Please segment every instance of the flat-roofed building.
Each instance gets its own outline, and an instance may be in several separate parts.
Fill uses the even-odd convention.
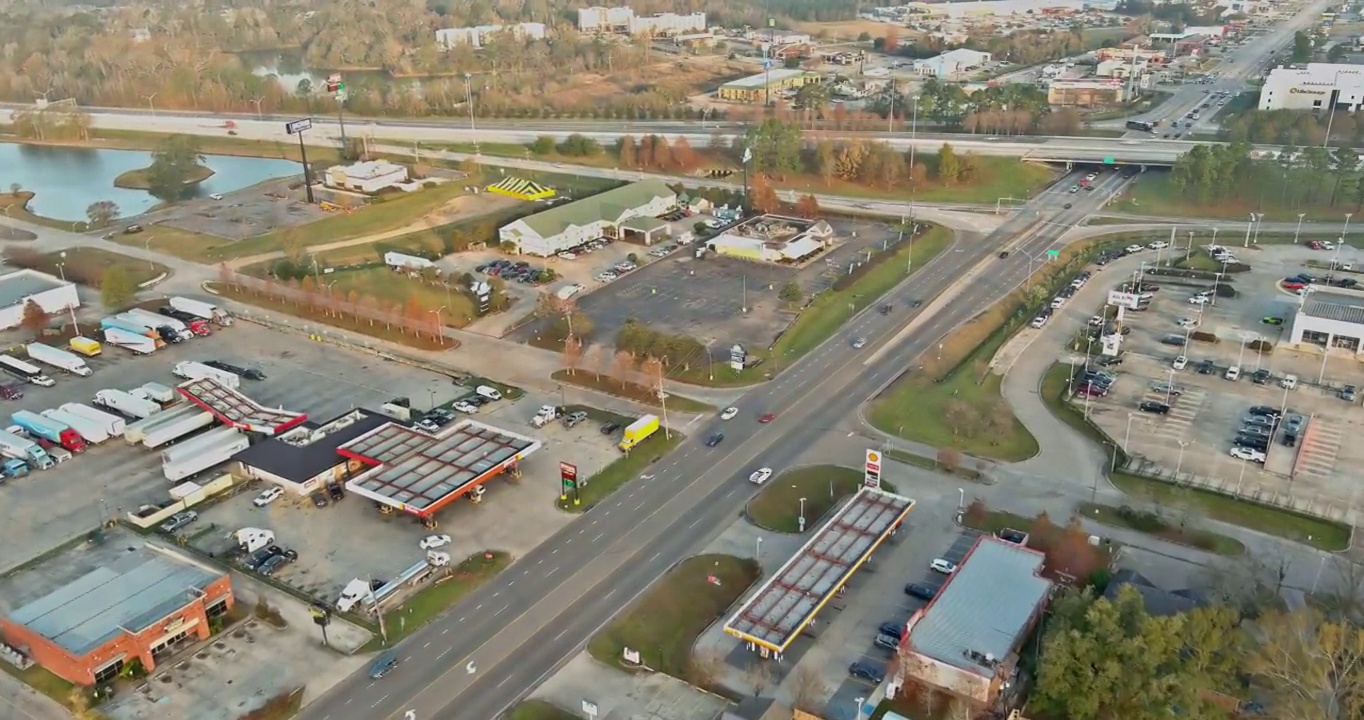
[[[306,423],[277,436],[260,441],[233,457],[247,476],[276,484],[293,493],[304,496],[323,488],[330,483],[346,482],[354,473],[369,469],[360,462],[340,455],[337,449],[354,439],[393,421],[389,417],[363,409],[356,409],[320,424]]]
[[[555,207],[509,223],[499,229],[499,241],[513,245],[518,253],[548,257],[604,237],[615,239],[629,231],[640,233],[647,244],[664,235],[659,223],[648,222],[677,206],[677,194],[660,179],[647,179]],[[630,224],[626,223],[636,218],[649,218]]]
[[[1098,80],[1052,80],[1048,86],[1048,101],[1051,105],[1061,107],[1089,107],[1119,104],[1126,101],[1128,83],[1123,80],[1114,78]]]
[[[480,49],[493,36],[502,33],[509,33],[517,39],[542,40],[546,37],[546,25],[535,21],[505,25],[497,24],[471,27],[449,28],[436,31],[436,40],[438,45],[447,50],[457,45],[466,44]]]
[[[780,68],[732,81],[721,85],[717,92],[718,99],[740,102],[765,102],[771,99],[776,99],[777,94],[786,90],[798,88],[818,81],[818,75],[804,70]]]
[[[578,9],[578,30],[585,33],[615,33],[637,35],[669,36],[691,34],[704,32],[707,27],[706,14],[702,12],[684,14],[668,13],[659,13],[652,15],[636,15],[633,9],[628,7],[605,7],[597,6]]]
[[[0,276],[0,330],[19,326],[23,319],[25,305],[31,300],[46,313],[50,315],[80,307],[80,301],[74,284],[35,270],[21,269]]]
[[[1293,320],[1289,337],[1292,344],[1314,345],[1323,348],[1336,348],[1349,350],[1357,354],[1364,352],[1364,291],[1339,288],[1319,289],[1314,288],[1305,295]]]

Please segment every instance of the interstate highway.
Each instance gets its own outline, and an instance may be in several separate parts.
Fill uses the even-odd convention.
[[[361,671],[303,710],[307,720],[402,720],[410,710],[417,719],[492,720],[518,701],[585,645],[591,635],[675,563],[696,552],[732,522],[755,489],[746,479],[754,467],[769,466],[779,469],[830,430],[857,432],[849,421],[862,401],[875,393],[944,334],[981,311],[1026,280],[1030,257],[1042,256],[1069,227],[1093,211],[1125,181],[1111,172],[1100,179],[1100,190],[1071,194],[1066,191],[1078,176],[1070,175],[1023,207],[1004,227],[984,240],[962,240],[932,260],[886,298],[896,309],[884,317],[872,306],[848,322],[840,332],[773,381],[753,389],[738,402],[740,417],[723,424],[727,439],[716,448],[704,448],[702,440],[720,424],[717,418],[687,429],[690,437],[680,448],[465,598],[457,607],[397,646],[402,663],[394,673],[374,683]],[[756,415],[770,411],[778,416],[769,426],[756,423]],[[968,282],[972,268],[979,268],[992,282]],[[850,338],[867,337],[867,349],[852,350]],[[931,300],[947,292],[960,292],[949,304]],[[925,300],[921,310],[910,311],[908,300]],[[1007,259],[995,258],[1002,246],[1011,249]],[[510,508],[489,507],[485,511],[512,512]],[[921,323],[905,333],[907,323]]]

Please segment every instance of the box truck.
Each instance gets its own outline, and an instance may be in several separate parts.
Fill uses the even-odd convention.
[[[122,417],[111,414],[86,405],[75,403],[66,403],[59,408],[68,413],[79,416],[91,421],[99,423],[102,429],[111,437],[119,437],[123,435],[127,423]]]
[[[77,431],[64,424],[30,411],[20,410],[11,415],[11,421],[16,425],[34,437],[42,438],[75,453],[83,452],[86,446],[85,442]]]
[[[92,371],[81,357],[69,351],[40,343],[31,343],[26,346],[26,351],[30,359],[55,367],[66,372],[82,376],[90,376]]]
[[[234,428],[225,427],[210,432],[162,452],[163,473],[167,480],[176,481],[195,474],[227,461],[234,455],[249,447],[249,437]]]
[[[68,345],[72,350],[82,355],[89,357],[94,357],[102,354],[102,346],[98,341],[84,337],[78,336],[70,339]]]
[[[210,378],[232,389],[236,389],[240,386],[241,378],[237,374],[192,361],[183,361],[176,364],[173,371],[176,375],[187,380],[195,380]]]
[[[135,308],[122,313],[119,317],[145,325],[150,328],[160,330],[165,327],[170,327],[179,339],[183,340],[193,338],[194,334],[186,324],[174,318],[145,310]]]
[[[234,533],[234,538],[240,551],[244,553],[252,553],[267,547],[275,543],[276,535],[268,529],[252,528],[242,528]]]
[[[50,468],[55,464],[53,460],[41,446],[31,440],[7,431],[0,431],[0,456],[22,460],[31,466],[44,470]]]
[[[654,415],[644,415],[625,428],[622,439],[619,444],[619,448],[623,451],[629,451],[658,430],[660,426],[658,417]]]
[[[114,389],[107,389],[97,392],[93,399],[94,405],[112,409],[126,416],[136,418],[146,418],[161,411],[161,407],[157,404],[148,400],[137,398],[123,391]]]
[[[140,355],[149,355],[164,345],[161,341],[141,333],[114,327],[108,327],[103,330],[104,339],[106,343],[122,347]]]
[[[45,375],[39,367],[5,354],[0,354],[0,370],[20,380],[44,387],[51,387],[56,383]]]
[[[125,433],[125,438],[129,443],[138,442],[148,448],[156,448],[184,437],[214,423],[214,416],[196,406],[188,404],[181,408],[163,413],[160,421],[141,428],[140,437],[134,437],[129,433]]]
[[[183,297],[172,297],[168,299],[169,306],[177,310],[188,313],[222,326],[229,326],[234,322],[231,315],[212,304]]]
[[[55,422],[66,426],[78,433],[85,442],[92,445],[103,443],[109,439],[109,435],[98,422],[92,421],[57,408],[42,411],[40,414],[44,417]]]
[[[179,400],[180,396],[174,389],[160,383],[153,382],[149,382],[137,388],[150,399],[163,405],[173,404]]]

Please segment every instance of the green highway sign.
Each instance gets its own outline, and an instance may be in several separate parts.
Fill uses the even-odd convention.
[[[1059,250],[1052,249],[1047,251],[1047,257],[1050,259],[1056,259],[1059,255]]]
[[[1102,162],[1107,165],[1111,165],[1115,163],[1115,157],[1105,157]]]

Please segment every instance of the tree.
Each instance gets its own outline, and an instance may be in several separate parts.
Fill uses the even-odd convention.
[[[793,124],[770,118],[748,132],[744,141],[746,152],[751,153],[750,166],[752,171],[771,174],[779,177],[798,172],[803,168],[802,153],[804,146],[804,139],[801,129]]]
[[[14,182],[9,185],[11,195],[15,196],[19,195],[22,191],[22,186],[19,182]]]
[[[798,303],[802,299],[803,294],[799,284],[794,281],[788,281],[782,285],[779,291],[779,299],[787,303]]]
[[[949,473],[953,473],[960,467],[961,459],[961,453],[951,448],[938,448],[936,455],[936,461],[939,467]]]
[[[539,136],[527,146],[530,151],[537,155],[548,155],[554,153],[556,149],[556,144],[553,136],[544,135]]]
[[[817,198],[811,194],[807,194],[799,197],[795,206],[795,214],[799,217],[810,219],[818,218],[822,212]]]
[[[961,172],[961,168],[953,147],[948,143],[944,143],[941,147],[937,156],[937,174],[940,181],[944,184],[950,184],[956,182]]]
[[[162,142],[158,149],[154,151],[152,164],[147,172],[149,192],[160,199],[173,201],[183,198],[190,190],[192,182],[201,170],[203,156],[199,148],[199,141],[194,137],[182,135],[172,135]]]
[[[838,162],[837,147],[832,141],[825,139],[819,141],[815,149],[815,162],[816,170],[827,187],[838,173]]]
[[[683,172],[690,172],[696,169],[700,164],[700,160],[697,154],[691,147],[685,136],[679,136],[673,144],[671,149],[672,159],[676,169]]]
[[[90,204],[86,209],[86,215],[93,227],[105,227],[120,215],[120,210],[115,202],[107,200],[101,200]]]
[[[633,376],[636,366],[636,357],[627,351],[619,351],[614,355],[612,375],[620,382],[625,383],[633,382]]]
[[[20,326],[36,336],[48,327],[50,320],[48,313],[36,302],[30,298],[24,304]]]
[[[1290,613],[1273,613],[1256,624],[1259,635],[1247,663],[1247,671],[1270,690],[1274,699],[1273,705],[1280,715],[1298,720],[1337,720],[1364,717],[1364,628],[1344,623],[1331,622],[1309,607]]]
[[[570,375],[575,372],[581,360],[583,343],[580,338],[570,335],[565,338],[563,350],[563,361],[564,367]]]
[[[883,39],[882,46],[882,51],[887,54],[895,54],[899,47],[898,29],[894,26],[889,26]]]
[[[750,184],[748,201],[750,206],[754,211],[764,214],[776,212],[780,207],[780,201],[771,182],[765,175],[760,174],[755,176]]]
[[[617,156],[620,167],[635,167],[637,160],[637,150],[635,141],[632,136],[626,135],[618,139],[616,148]]]
[[[970,527],[980,528],[985,527],[989,519],[989,511],[984,501],[979,498],[974,498],[964,510],[964,520],[966,525]]]
[[[795,709],[811,714],[818,714],[823,712],[828,693],[828,689],[822,679],[818,670],[808,664],[799,665],[790,679],[792,698],[792,703]]]
[[[1179,708],[1180,716],[1199,719],[1219,717],[1210,695],[1235,683],[1238,661],[1242,654],[1237,614],[1228,608],[1216,606],[1167,617],[1152,617],[1146,613],[1140,593],[1130,586],[1122,589],[1114,601],[1076,592],[1052,604],[1053,615],[1043,638],[1036,687],[1029,704],[1036,714],[1070,718],[1074,720],[1167,720],[1173,708]]]
[[[124,267],[120,265],[112,265],[105,270],[100,279],[101,301],[106,308],[113,309],[124,306],[133,298],[137,291],[137,284]]]

